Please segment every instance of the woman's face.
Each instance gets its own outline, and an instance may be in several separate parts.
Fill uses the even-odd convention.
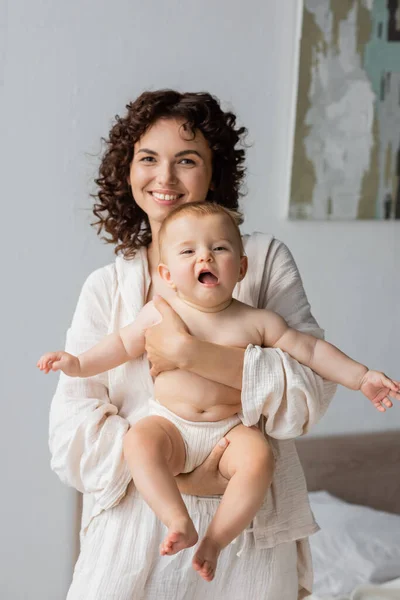
[[[158,230],[162,222],[167,215],[175,206],[186,203],[204,201],[210,188],[212,179],[212,153],[201,131],[197,130],[194,139],[191,131],[185,131],[182,125],[185,120],[161,119],[150,127],[134,146],[134,156],[131,164],[129,179],[133,196],[136,202],[148,216],[153,233]]]

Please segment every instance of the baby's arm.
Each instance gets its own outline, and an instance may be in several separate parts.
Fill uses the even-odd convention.
[[[109,335],[87,351],[78,356],[74,356],[68,353],[60,351],[45,354],[38,360],[37,367],[45,372],[61,370],[66,374],[73,377],[90,377],[114,368],[130,360],[141,356],[145,350],[145,330],[160,321],[161,317],[151,301],[144,306],[135,320],[131,323],[117,332]]]
[[[373,402],[377,409],[383,412],[382,401],[388,408],[392,405],[386,395],[390,395],[400,400],[400,383],[392,380],[382,373],[377,371],[371,371],[365,366],[349,357],[332,344],[296,330],[289,327],[283,318],[276,313],[267,310],[261,311],[263,323],[262,332],[264,346],[279,348],[289,354],[299,362],[307,366],[324,378],[340,384],[353,390],[361,390],[366,397]]]

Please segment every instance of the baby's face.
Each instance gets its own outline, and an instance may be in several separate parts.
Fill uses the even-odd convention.
[[[170,285],[174,285],[182,299],[205,308],[211,308],[219,305],[230,299],[236,283],[244,277],[246,269],[246,258],[241,256],[241,250],[235,229],[229,218],[223,215],[209,215],[205,216],[183,215],[170,223],[166,231],[163,243],[163,254]]]

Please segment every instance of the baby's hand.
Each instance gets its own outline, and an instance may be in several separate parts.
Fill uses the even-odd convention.
[[[393,405],[389,397],[390,396],[400,401],[400,382],[392,380],[385,375],[384,373],[376,371],[368,370],[361,382],[360,389],[365,396],[371,401],[378,411],[385,412],[386,408],[391,408]]]
[[[50,370],[55,371],[62,370],[67,375],[73,377],[78,377],[80,374],[80,363],[77,357],[62,351],[45,353],[38,361],[37,366],[39,369],[47,374]]]

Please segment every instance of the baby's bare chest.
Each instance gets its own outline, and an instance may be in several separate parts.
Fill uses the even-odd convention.
[[[261,336],[255,324],[249,319],[242,317],[239,319],[203,319],[196,321],[189,322],[189,318],[186,322],[191,334],[202,340],[220,345],[246,348],[248,344],[261,345]]]

